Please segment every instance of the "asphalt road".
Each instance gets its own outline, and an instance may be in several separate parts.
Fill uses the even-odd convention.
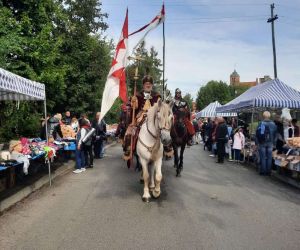
[[[78,175],[70,173],[56,180],[52,188],[45,188],[37,192],[0,217],[0,249],[43,249],[161,249],[273,249],[300,249],[300,192],[269,177],[260,177],[254,170],[229,163],[217,165],[200,146],[194,146],[186,150],[183,176],[176,179],[172,161],[164,162],[163,173],[162,196],[157,200],[153,200],[148,204],[141,201],[142,186],[139,182],[139,174],[127,169],[121,158],[121,148],[117,146],[108,149],[108,156],[102,160],[97,160],[94,168]]]

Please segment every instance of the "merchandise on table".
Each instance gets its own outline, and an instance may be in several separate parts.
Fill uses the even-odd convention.
[[[296,148],[300,148],[300,137],[295,137],[287,139],[287,142],[288,146]]]

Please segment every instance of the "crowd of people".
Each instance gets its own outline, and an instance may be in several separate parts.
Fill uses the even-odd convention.
[[[88,168],[93,168],[94,159],[100,159],[104,157],[104,143],[106,139],[106,122],[102,119],[99,124],[100,112],[97,112],[94,118],[91,123],[86,114],[81,114],[79,118],[72,116],[70,111],[66,111],[64,117],[62,114],[58,113],[53,116],[47,116],[47,122],[42,121],[42,125],[40,137],[43,139],[46,139],[46,130],[48,134],[49,141],[76,141],[76,152],[75,150],[76,164],[75,169],[73,172],[77,174],[83,172]],[[47,125],[47,131],[46,128],[46,123]]]
[[[272,153],[275,149],[279,153],[285,153],[285,147],[288,138],[299,137],[299,127],[297,124],[297,119],[292,119],[286,125],[280,115],[275,115],[273,122],[271,119],[271,113],[267,111],[262,113],[263,119],[257,126],[254,138],[251,138],[247,124],[243,124],[243,126],[237,126],[236,118],[226,119],[222,117],[194,120],[193,123],[196,133],[194,137],[194,143],[198,144],[201,140],[204,146],[204,150],[212,151],[211,152],[210,156],[217,158],[216,162],[222,164],[227,154],[228,156],[228,160],[238,163],[242,163],[242,155],[245,147],[246,137],[250,140],[254,139],[259,155],[259,175],[271,175],[272,164]]]

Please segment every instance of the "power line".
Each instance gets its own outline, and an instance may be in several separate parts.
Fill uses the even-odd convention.
[[[181,18],[171,19],[169,16],[168,19],[170,21],[176,20],[174,21],[186,21],[203,20],[212,20],[225,19],[223,20],[230,19],[237,19],[254,18],[267,18],[267,16],[265,15],[255,15],[253,16],[229,16],[207,17],[199,17]],[[131,21],[135,22],[144,21],[143,19],[131,19]],[[120,21],[118,20],[113,20],[116,21]]]

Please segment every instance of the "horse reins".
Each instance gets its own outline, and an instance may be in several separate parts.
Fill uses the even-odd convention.
[[[140,136],[138,139],[143,146],[151,153],[152,153],[153,149],[157,142],[159,138],[159,134],[160,135],[162,130],[166,130],[169,131],[171,130],[165,127],[161,128],[159,126],[158,131],[158,135],[154,135],[150,130],[148,124],[148,118],[147,116],[146,123],[146,127],[148,132],[155,140],[155,142],[153,146],[151,147],[147,146],[140,138]],[[156,122],[157,113],[160,111],[157,111],[155,116],[154,117],[154,126]]]

